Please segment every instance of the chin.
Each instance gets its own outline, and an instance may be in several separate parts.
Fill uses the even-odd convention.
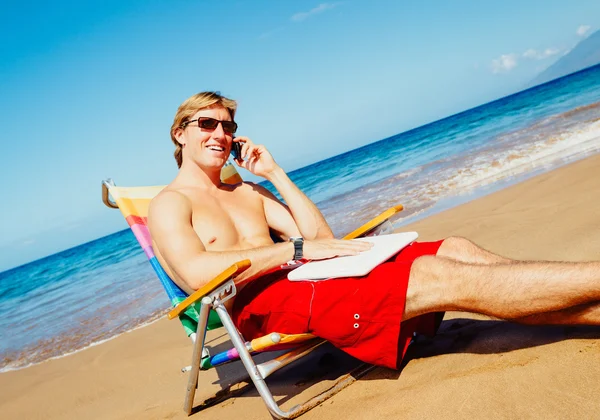
[[[198,166],[199,166],[204,169],[213,170],[219,170],[226,164],[227,160],[228,159],[212,159],[208,161],[198,162],[196,162]]]

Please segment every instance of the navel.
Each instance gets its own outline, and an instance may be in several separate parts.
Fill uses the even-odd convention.
[[[208,242],[209,245],[214,243],[215,241],[216,243],[217,237],[211,237]]]

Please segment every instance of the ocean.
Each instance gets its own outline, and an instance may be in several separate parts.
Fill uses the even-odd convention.
[[[291,172],[289,177],[317,204],[338,236],[348,232],[362,222],[393,205],[402,203],[405,209],[394,223],[397,227],[441,210],[481,196],[532,176],[600,152],[600,65],[364,146]],[[157,320],[169,309],[169,302],[143,253],[129,230],[125,230],[10,270],[0,274],[0,372],[18,369],[53,358],[60,357],[99,343]]]

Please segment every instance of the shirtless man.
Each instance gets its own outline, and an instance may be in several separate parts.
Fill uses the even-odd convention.
[[[151,203],[148,222],[158,259],[174,281],[188,292],[198,289],[235,262],[249,258],[253,265],[236,279],[238,294],[233,304],[233,319],[246,339],[274,331],[285,333],[311,332],[364,361],[393,368],[398,366],[415,331],[433,333],[437,327],[433,313],[448,310],[475,312],[498,318],[534,324],[600,324],[600,263],[532,262],[513,261],[482,249],[464,238],[451,237],[437,242],[412,244],[400,252],[393,261],[382,264],[365,277],[319,282],[290,282],[278,267],[297,256],[301,245],[303,258],[315,260],[359,253],[371,246],[363,242],[336,240],[319,210],[292,182],[264,146],[255,144],[247,137],[234,137],[237,127],[234,121],[236,102],[212,92],[203,92],[188,99],[178,109],[171,131],[179,174]],[[220,172],[230,154],[233,142],[240,142],[242,159],[235,160],[238,165],[272,182],[286,203],[282,203],[266,189],[257,184],[246,182],[236,185],[222,184]],[[276,233],[284,242],[274,244],[269,230]],[[302,241],[288,241],[301,236]]]

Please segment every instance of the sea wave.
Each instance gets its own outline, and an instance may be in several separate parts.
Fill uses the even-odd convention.
[[[358,220],[365,220],[390,207],[400,203],[404,205],[405,211],[400,214],[400,221],[405,222],[434,207],[438,201],[454,196],[476,194],[477,190],[524,174],[549,170],[578,159],[600,152],[600,121],[589,120],[575,124],[546,124],[533,126],[514,132],[504,134],[469,153],[446,157],[409,170],[357,189],[348,193],[336,196],[324,203],[322,207],[327,219],[331,221],[334,232],[339,235],[351,230]],[[339,210],[347,207],[346,203],[353,203],[347,212]],[[589,111],[592,107],[582,107],[582,111]]]
[[[10,353],[4,354],[0,363],[0,373],[19,370],[60,358],[66,357],[71,355],[110,341],[123,335],[148,326],[162,319],[166,315],[166,310],[155,314],[146,319],[142,319],[136,324],[128,329],[117,332],[104,334],[101,338],[94,339],[84,344],[78,341],[74,341],[68,337],[58,337],[36,343],[36,345]],[[63,343],[57,347],[53,346],[57,343]],[[54,352],[49,348],[56,348]]]

